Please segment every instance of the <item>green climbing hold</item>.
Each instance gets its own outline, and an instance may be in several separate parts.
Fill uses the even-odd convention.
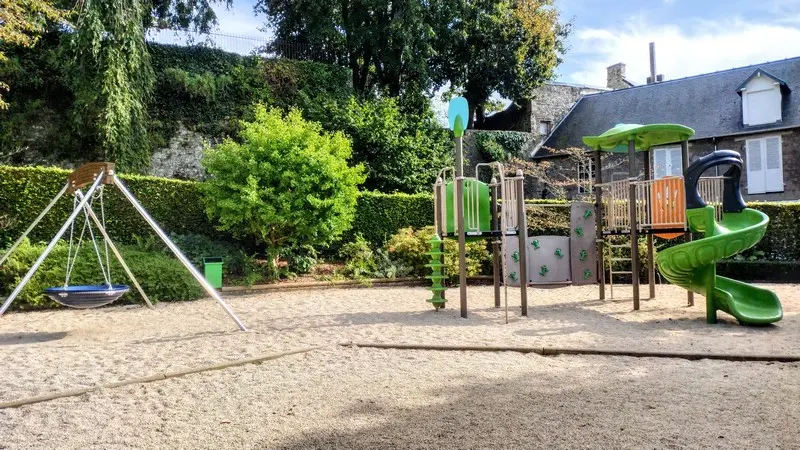
[[[539,275],[541,276],[545,276],[545,274],[549,272],[547,265],[542,265],[540,269]]]
[[[562,258],[564,256],[561,248],[557,248],[554,253],[554,255],[558,257],[558,258]]]
[[[582,249],[579,254],[579,259],[580,261],[584,261],[587,257],[588,256],[588,252],[584,249]]]
[[[579,226],[580,227],[576,227],[575,231],[577,235],[577,236],[582,237],[584,235],[583,228]]]
[[[519,262],[520,256],[518,251],[514,251],[512,254],[512,258],[514,262]]]
[[[534,249],[539,249],[540,247],[539,240],[535,239],[532,242],[532,247],[533,245]]]
[[[586,209],[583,215],[584,219],[587,219],[592,216],[593,213],[591,209]]]
[[[583,278],[584,280],[588,280],[591,276],[592,274],[590,269],[585,269],[584,272]]]
[[[516,272],[512,272],[509,274],[509,278],[513,281],[518,281],[518,276]]]
[[[436,310],[444,306],[446,299],[441,295],[447,288],[442,285],[442,280],[448,278],[442,273],[443,265],[441,257],[444,253],[440,249],[442,241],[438,235],[434,235],[428,242],[431,246],[431,250],[428,254],[431,258],[430,263],[424,266],[431,267],[431,274],[427,277],[432,281],[432,285],[428,289],[433,292],[433,297],[427,300],[433,305]]]

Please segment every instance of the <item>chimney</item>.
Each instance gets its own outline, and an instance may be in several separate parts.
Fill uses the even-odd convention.
[[[615,90],[620,89],[624,89],[630,87],[630,84],[625,80],[626,66],[624,63],[618,63],[607,67],[607,87]]]
[[[663,81],[663,74],[656,74],[656,64],[655,47],[655,43],[651,42],[649,45],[650,69],[650,75],[647,79],[647,84],[651,84],[656,83]]]

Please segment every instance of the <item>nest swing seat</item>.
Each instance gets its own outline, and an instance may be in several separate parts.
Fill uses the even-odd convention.
[[[103,239],[103,246],[98,245],[90,219],[88,209],[84,208],[83,213],[85,220],[76,242],[75,235],[75,221],[70,226],[69,248],[67,259],[66,279],[63,286],[46,288],[42,291],[46,296],[64,306],[80,309],[89,309],[104,306],[112,303],[131,290],[129,286],[111,283],[111,273],[109,259],[108,239]],[[83,243],[87,230],[101,270],[105,283],[98,285],[78,285],[70,286],[69,281],[75,265],[79,251]],[[89,209],[95,200],[99,200],[100,206],[100,220],[104,230],[106,224],[103,197],[104,190],[101,185],[87,205]],[[78,209],[79,197],[75,195],[72,208]]]
[[[242,331],[248,330],[235,313],[215,289],[192,264],[128,189],[116,173],[114,164],[107,162],[94,162],[85,164],[72,172],[63,187],[20,236],[5,252],[0,252],[0,267],[63,196],[68,194],[73,196],[73,209],[69,216],[11,293],[0,303],[0,317],[4,314],[34,276],[49,255],[69,231],[69,247],[66,265],[64,285],[45,288],[42,293],[57,303],[71,308],[88,309],[111,304],[132,289],[128,285],[112,283],[110,257],[112,253],[135,289],[149,307],[153,308],[152,303],[128,266],[106,230],[106,222],[102,191],[108,186],[115,187],[185,268],[203,288],[207,294],[217,302]],[[70,285],[70,280],[83,244],[89,245],[90,241],[103,278],[102,284],[90,285],[84,280],[74,280],[81,285]],[[99,203],[99,210],[96,214],[92,205]],[[95,230],[101,235],[96,236]]]

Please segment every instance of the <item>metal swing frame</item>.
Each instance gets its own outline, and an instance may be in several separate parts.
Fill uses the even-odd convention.
[[[70,227],[81,214],[87,215],[97,228],[134,286],[150,308],[154,307],[121,255],[118,249],[109,236],[105,228],[93,210],[91,204],[91,199],[101,185],[115,185],[153,230],[210,296],[216,300],[236,324],[241,331],[247,331],[246,327],[219,294],[172,241],[123,183],[116,174],[113,163],[89,163],[75,170],[70,176],[66,184],[0,259],[1,266],[28,235],[49,212],[63,195],[70,192],[79,199],[70,215],[39,257],[34,263],[0,308],[0,316],[2,316],[39,269],[41,265]],[[88,189],[85,193],[80,190],[88,185]]]

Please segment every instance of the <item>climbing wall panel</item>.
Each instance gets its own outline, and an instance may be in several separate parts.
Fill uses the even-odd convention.
[[[504,239],[505,244],[504,259],[504,272],[506,285],[516,287],[520,286],[520,275],[519,252],[519,240],[518,236],[506,236]]]
[[[571,241],[570,256],[572,279],[574,285],[594,284],[598,282],[597,269],[596,228],[594,205],[586,202],[573,202],[571,206],[570,237]]]
[[[528,238],[527,267],[529,284],[545,284],[564,283],[570,281],[571,277],[570,270],[570,238],[565,236],[534,236]]]

